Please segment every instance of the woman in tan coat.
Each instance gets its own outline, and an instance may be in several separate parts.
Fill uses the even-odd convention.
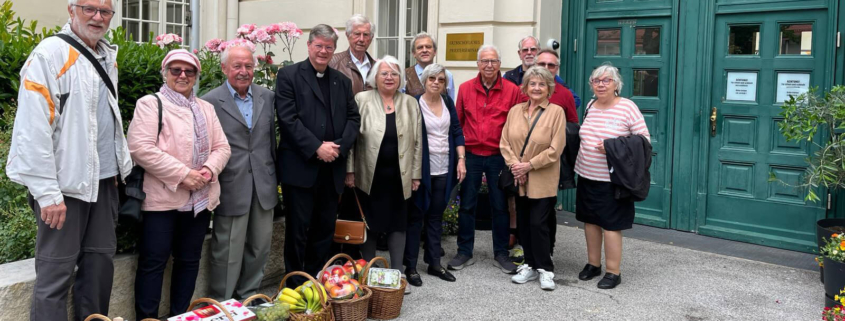
[[[361,117],[360,131],[356,142],[348,158],[346,186],[354,187],[363,207],[368,226],[367,241],[361,246],[362,254],[365,260],[370,260],[375,256],[377,233],[388,233],[388,247],[390,254],[391,266],[397,268],[403,266],[408,200],[420,184],[422,156],[421,139],[421,116],[419,106],[415,98],[398,92],[403,87],[401,70],[398,61],[393,56],[385,56],[374,65],[368,77],[368,84],[377,90],[359,92],[355,97]]]
[[[540,287],[545,290],[554,290],[554,268],[550,253],[550,233],[547,221],[555,214],[554,208],[559,177],[560,157],[566,142],[565,133],[566,118],[562,107],[549,103],[549,98],[554,91],[555,85],[554,77],[547,69],[535,66],[526,71],[521,86],[522,91],[530,98],[528,102],[517,104],[510,111],[503,129],[500,144],[500,150],[519,187],[519,193],[516,197],[517,224],[525,255],[525,263],[518,268],[518,273],[511,278],[514,283],[522,284],[540,278]],[[530,128],[536,123],[528,138]]]

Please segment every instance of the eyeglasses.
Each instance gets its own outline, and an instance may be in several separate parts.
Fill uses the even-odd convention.
[[[614,80],[611,78],[607,78],[605,79],[592,79],[591,82],[592,84],[597,85],[601,84],[606,85],[607,85],[611,84]]]
[[[481,65],[496,65],[500,63],[500,60],[498,59],[481,59],[483,60],[478,60],[478,63]]]
[[[396,72],[383,71],[378,74],[383,78],[387,78],[389,76],[393,76],[391,77],[397,78],[401,75],[400,74]]]
[[[172,68],[168,68],[171,75],[177,77],[178,77],[184,72],[185,76],[188,77],[192,77],[196,76],[197,71],[194,69],[188,69]]]
[[[318,52],[321,51],[326,50],[326,52],[330,52],[328,53],[334,52],[335,48],[332,46],[325,46],[317,44],[315,44],[314,47]]]
[[[544,68],[554,68],[558,66],[558,64],[552,63],[538,62],[537,65]]]
[[[445,77],[441,77],[429,76],[428,79],[428,81],[435,82],[437,82],[441,84],[445,84],[446,83],[446,79]]]
[[[519,51],[524,54],[524,53],[533,52],[538,52],[539,50],[539,48],[535,47],[530,47],[526,48],[523,48]]]
[[[95,16],[97,12],[99,12],[101,17],[105,19],[108,19],[112,17],[115,13],[115,11],[106,9],[101,9],[91,6],[87,6],[75,5],[76,4],[72,5],[81,8],[84,15],[91,17]]]

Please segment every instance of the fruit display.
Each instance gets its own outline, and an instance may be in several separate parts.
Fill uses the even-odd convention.
[[[320,312],[323,308],[322,304],[325,303],[326,290],[319,285],[312,285],[310,281],[295,289],[283,288],[282,292],[278,295],[277,301],[285,303],[289,305],[289,311],[293,313],[315,314]],[[320,292],[322,292],[322,300]]]
[[[288,303],[282,302],[278,302],[271,303],[267,303],[254,307],[249,308],[255,312],[257,321],[283,321],[288,319],[289,315],[290,306]]]
[[[327,292],[329,297],[333,300],[344,300],[357,298],[364,295],[364,293],[360,286],[358,279],[358,272],[366,265],[366,261],[359,260],[354,262],[350,261],[343,265],[332,265],[325,268],[319,275],[319,280]]]

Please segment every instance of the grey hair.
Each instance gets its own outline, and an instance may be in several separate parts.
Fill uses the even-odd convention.
[[[326,39],[331,39],[334,43],[335,47],[337,44],[338,36],[334,28],[328,25],[324,24],[318,24],[311,29],[309,33],[308,42],[311,43],[314,39],[318,37]]]
[[[621,75],[618,68],[614,67],[610,62],[606,62],[594,69],[590,76],[589,81],[591,84],[593,79],[596,79],[606,74],[608,74],[613,80],[617,87],[616,92],[617,96],[621,91],[623,87],[623,83]]]
[[[432,40],[434,50],[437,51],[437,44],[436,40],[432,35],[424,31],[417,34],[412,41],[412,45],[411,52],[414,53],[416,49],[416,41],[423,38],[428,38]]]
[[[255,57],[254,53],[255,52],[245,45],[243,45],[239,43],[230,43],[224,50],[221,54],[221,63],[226,64],[228,64],[228,60],[229,54],[231,49],[238,48],[242,48],[248,51],[251,55],[253,59],[253,65],[256,66],[258,65],[257,57]]]
[[[427,66],[424,70],[421,76],[424,89],[428,89],[426,87],[427,80],[429,77],[436,76],[442,73],[446,74],[446,68],[439,64],[434,63]],[[446,85],[442,88],[445,90]]]
[[[368,85],[375,89],[378,89],[377,85],[376,76],[382,64],[387,63],[390,69],[398,73],[399,75],[399,85],[397,88],[397,92],[400,88],[404,88],[404,75],[399,62],[396,58],[390,55],[386,55],[375,63],[368,73],[367,82]]]
[[[545,53],[552,54],[556,59],[556,64],[560,65],[560,60],[559,55],[556,50],[550,49],[542,49],[537,55],[537,57]]]
[[[539,78],[545,82],[548,88],[550,97],[553,94],[556,86],[554,76],[545,68],[537,66],[533,66],[528,69],[524,74],[521,87],[522,90],[527,96],[528,84],[531,78]]]
[[[100,0],[99,1],[101,5],[106,3],[106,1],[107,1],[111,4],[113,9],[115,8],[115,0]],[[76,5],[78,2],[78,0],[68,0],[68,5]]]
[[[487,51],[493,51],[497,54],[497,59],[501,59],[501,56],[500,51],[495,45],[489,44],[485,44],[487,45],[483,45],[478,49],[477,56],[477,60],[480,60],[480,56],[482,52]]]
[[[351,35],[352,29],[357,26],[368,24],[370,25],[370,31],[373,37],[375,34],[376,28],[375,24],[371,23],[369,19],[365,16],[361,14],[355,14],[347,20],[346,25],[346,29],[345,34],[346,32],[347,37]]]
[[[523,38],[518,42],[518,49],[520,49],[520,51],[523,47],[522,46],[525,41],[529,39],[533,39],[535,43],[539,46],[539,41],[536,37],[532,36],[528,36]]]

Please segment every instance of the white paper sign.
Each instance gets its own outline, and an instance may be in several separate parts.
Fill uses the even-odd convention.
[[[727,81],[726,100],[739,101],[756,101],[757,81],[757,72],[728,72]]]
[[[806,73],[778,73],[777,86],[777,98],[776,102],[781,103],[789,100],[789,96],[794,96],[796,97],[809,91],[810,74]]]

